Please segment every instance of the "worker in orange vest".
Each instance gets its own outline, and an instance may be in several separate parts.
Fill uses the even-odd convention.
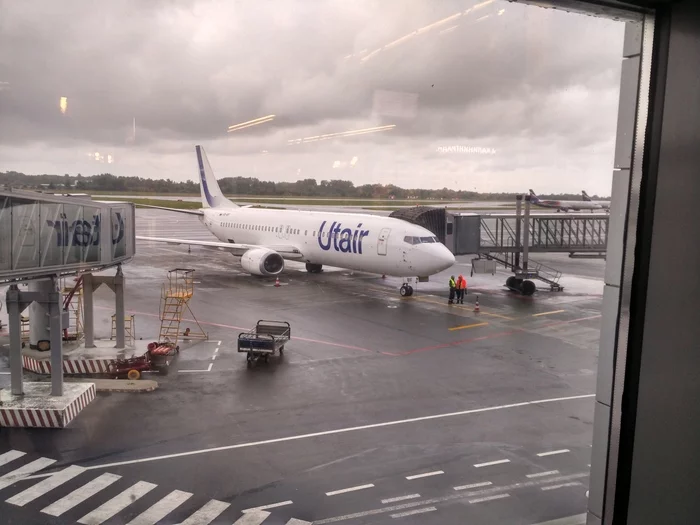
[[[463,304],[464,296],[466,292],[467,287],[467,283],[465,278],[460,274],[457,279],[456,283],[457,291],[457,295],[456,302],[459,304]]]

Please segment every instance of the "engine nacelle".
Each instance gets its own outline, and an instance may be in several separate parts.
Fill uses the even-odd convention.
[[[273,250],[262,248],[256,248],[246,251],[241,258],[241,265],[243,269],[251,274],[261,276],[270,276],[280,274],[284,269],[284,260],[282,256]]]

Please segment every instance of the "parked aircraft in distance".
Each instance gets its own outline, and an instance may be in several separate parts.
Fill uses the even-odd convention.
[[[587,194],[585,190],[582,190],[583,201],[592,202],[596,204],[599,204],[603,209],[608,210],[609,210],[610,206],[610,201],[593,201],[593,199]]]
[[[547,208],[553,208],[557,210],[557,212],[563,211],[567,212],[571,210],[577,211],[586,210],[601,210],[604,208],[597,203],[585,201],[557,200],[540,200],[531,188],[529,191],[530,197],[530,201],[537,206]]]
[[[324,265],[399,277],[418,277],[423,280],[452,266],[455,261],[454,255],[427,229],[396,218],[366,214],[300,210],[253,208],[249,205],[241,207],[233,203],[224,196],[213,173],[203,148],[197,144],[195,148],[199,171],[202,208],[197,210],[178,209],[156,206],[140,206],[196,215],[218,241],[204,241],[155,237],[135,236],[141,240],[201,246],[226,251],[241,257],[241,267],[250,274],[261,276],[276,276],[284,270],[285,260],[304,261],[308,272],[319,273]],[[414,289],[405,282],[400,289],[401,296],[411,296]]]

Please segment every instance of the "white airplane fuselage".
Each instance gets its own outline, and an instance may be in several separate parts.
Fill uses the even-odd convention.
[[[454,255],[427,229],[395,218],[363,214],[299,210],[276,210],[260,208],[236,208],[206,208],[199,220],[222,242],[271,246],[293,246],[304,256],[299,260],[316,265],[324,265],[401,277],[427,277],[451,267],[455,261]]]

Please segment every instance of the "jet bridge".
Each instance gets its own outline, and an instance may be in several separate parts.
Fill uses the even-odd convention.
[[[507,280],[506,286],[527,295],[534,293],[536,288],[531,279],[538,279],[548,284],[553,291],[564,290],[559,283],[561,272],[529,258],[529,253],[568,253],[570,257],[583,257],[606,258],[609,217],[608,213],[530,213],[530,195],[517,195],[516,200],[516,213],[450,213],[444,208],[421,206],[396,211],[390,215],[423,226],[431,231],[456,255],[475,254],[472,272],[484,270],[485,266],[476,261],[494,261],[513,271],[514,275]]]
[[[101,284],[106,284],[116,292],[116,348],[124,348],[124,279],[120,266],[135,255],[135,213],[133,203],[93,201],[89,198],[64,196],[0,188],[0,284],[9,284],[6,301],[9,318],[11,390],[0,390],[0,426],[47,426],[55,428],[64,428],[76,414],[94,398],[96,388],[90,383],[71,383],[63,385],[63,335],[71,316],[58,285],[60,277],[80,274],[91,286],[84,287],[84,318],[82,322],[87,346],[92,345],[93,333],[92,290]],[[26,356],[23,350],[21,312],[29,308],[29,352],[42,353],[50,357],[51,383],[23,383],[23,366]],[[92,276],[92,272],[97,272],[117,266],[116,277]],[[28,291],[20,290],[19,285],[27,285]]]

